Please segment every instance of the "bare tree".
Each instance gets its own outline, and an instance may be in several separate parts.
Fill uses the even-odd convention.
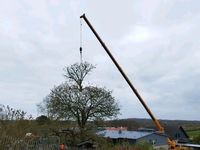
[[[8,106],[0,105],[0,119],[5,120],[24,120],[26,116],[26,112],[20,109],[16,109],[12,108],[11,107],[7,105]]]
[[[82,84],[85,78],[92,70],[92,69],[96,68],[93,65],[86,62],[82,63],[79,63],[81,64],[76,63],[72,65],[69,67],[65,67],[64,70],[66,73],[64,75],[68,81],[71,81],[78,86],[79,86],[79,90],[82,91],[83,86]]]
[[[110,118],[116,116],[119,112],[119,107],[114,98],[111,91],[104,89],[106,88],[101,88],[94,86],[83,86],[83,82],[85,78],[92,70],[94,66],[86,62],[78,64],[77,63],[65,68],[65,77],[67,78],[67,82],[53,88],[48,96],[44,99],[43,103],[49,115],[50,116],[56,119],[69,119],[77,121],[78,125],[81,130],[85,129],[86,125],[88,121],[100,118],[103,119]]]

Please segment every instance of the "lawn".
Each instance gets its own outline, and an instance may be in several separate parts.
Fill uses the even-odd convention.
[[[187,133],[189,136],[190,137],[194,137],[192,138],[199,136],[200,136],[200,130],[195,130],[191,131],[187,131]]]

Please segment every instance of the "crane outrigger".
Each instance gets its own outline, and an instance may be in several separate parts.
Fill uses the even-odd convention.
[[[80,18],[84,19],[84,20],[92,31],[102,46],[113,62],[117,68],[128,84],[145,109],[150,116],[153,121],[157,127],[158,128],[158,132],[163,133],[165,133],[164,129],[161,125],[160,123],[153,114],[149,108],[146,104],[144,100],[137,90],[136,89],[125,73],[122,68],[118,63],[111,53],[107,46],[105,44],[100,37],[87,18],[84,13]],[[170,150],[187,150],[188,148],[183,146],[177,145],[176,141],[172,140],[168,138],[168,145]]]

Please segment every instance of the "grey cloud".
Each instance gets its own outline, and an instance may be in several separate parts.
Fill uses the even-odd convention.
[[[41,101],[53,86],[59,84],[64,81],[63,75],[63,67],[79,61],[79,17],[84,11],[88,17],[132,81],[153,111],[158,118],[175,119],[200,119],[197,107],[200,101],[198,100],[199,82],[198,78],[200,73],[198,69],[200,64],[199,41],[199,1],[162,1],[158,0],[152,1],[133,1],[129,0],[121,2],[113,0],[109,1],[57,1],[53,0],[47,1],[32,1],[6,2],[0,6],[0,48],[1,52],[0,57],[0,103],[9,105],[19,107],[35,115],[37,114],[35,104]],[[119,102],[122,107],[122,113],[121,118],[130,117],[149,117],[124,80],[118,72],[96,39],[86,25],[83,22],[83,59],[97,65],[97,67],[91,75],[87,78],[87,82],[93,83],[101,86],[105,86],[109,89],[113,90],[113,94]]]

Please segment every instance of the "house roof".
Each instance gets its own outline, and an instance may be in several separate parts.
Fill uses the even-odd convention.
[[[179,127],[177,126],[165,126],[164,129],[165,129],[165,133],[170,137],[172,138],[179,129]]]
[[[169,137],[173,138],[175,134],[175,132],[176,134],[179,129],[184,133],[187,138],[189,138],[189,137],[185,131],[182,126],[165,126],[164,129],[165,127],[165,132]]]
[[[152,134],[153,134],[152,132],[148,132],[132,131],[116,131],[105,130],[97,132],[97,135],[105,137],[108,137],[114,139],[122,138],[131,139],[138,139],[145,136]]]
[[[126,130],[127,132],[128,128],[126,127],[107,127],[104,129],[109,130],[113,130],[111,131],[115,130],[118,131],[122,130]]]

